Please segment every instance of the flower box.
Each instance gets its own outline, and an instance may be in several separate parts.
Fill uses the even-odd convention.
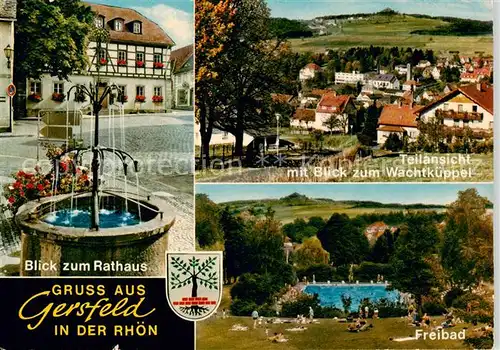
[[[65,95],[60,93],[53,93],[52,96],[52,100],[58,102],[60,102],[64,101],[65,97]]]
[[[118,66],[125,66],[127,65],[127,61],[125,60],[118,60],[117,63]]]
[[[145,102],[146,98],[144,95],[137,95],[135,99],[136,102],[141,102],[139,103]]]
[[[99,61],[99,65],[107,65],[108,62],[106,58],[101,58]]]
[[[154,62],[153,67],[157,69],[162,69],[164,68],[164,64],[161,62]]]
[[[31,94],[28,96],[28,100],[32,102],[38,102],[42,101],[42,97],[40,95],[36,94]]]
[[[144,68],[144,61],[136,61],[136,67],[142,68],[143,66]]]
[[[155,103],[159,103],[163,102],[163,98],[164,100],[163,96],[156,95],[152,97],[152,101]]]
[[[119,96],[121,95],[119,95],[117,100],[118,100],[119,103],[124,103],[128,102],[128,96],[126,95]]]

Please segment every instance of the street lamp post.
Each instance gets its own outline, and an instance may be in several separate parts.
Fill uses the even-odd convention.
[[[7,58],[7,68],[11,69],[11,61],[12,55],[14,50],[11,47],[9,43],[4,49],[4,53],[6,58]]]
[[[279,154],[279,122],[281,115],[277,113],[275,116],[276,116],[277,126],[277,130],[276,143],[276,147],[277,157]]]

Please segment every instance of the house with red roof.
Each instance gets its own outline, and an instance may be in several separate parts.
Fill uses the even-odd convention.
[[[493,128],[493,109],[494,91],[493,86],[485,83],[478,83],[465,86],[459,87],[433,102],[419,109],[417,112],[418,117],[423,121],[427,121],[437,116],[442,117],[444,125],[455,128],[469,127],[474,130],[484,130],[491,131]]]
[[[309,63],[299,71],[299,79],[301,82],[305,82],[307,80],[314,78],[318,72],[322,72],[322,68],[316,64],[314,63]]]
[[[401,138],[408,136],[412,141],[417,139],[419,133],[416,112],[420,107],[413,104],[403,104],[401,101],[397,104],[393,104],[385,105],[379,118],[377,133],[377,144],[384,144],[390,134],[395,133]]]
[[[349,116],[356,112],[356,108],[352,97],[348,95],[337,95],[333,92],[331,93],[327,93],[323,95],[317,105],[316,109],[314,111],[314,120],[311,120],[311,109],[298,109],[291,122],[291,126],[296,126],[298,127],[303,126],[303,121],[298,117],[303,117],[303,113],[307,113],[308,127],[318,130],[346,133],[349,131]],[[328,126],[324,125],[332,116],[338,119],[339,123],[338,127],[332,131]],[[305,112],[296,113],[301,110]]]
[[[437,117],[443,118],[443,124],[447,127],[457,129],[461,129],[468,127],[480,135],[493,130],[493,104],[494,94],[493,86],[485,83],[478,83],[456,88],[447,94],[436,99],[426,106],[402,105],[386,105],[382,111],[379,120],[377,131],[377,140],[378,144],[383,144],[391,133],[395,133],[401,136],[408,136],[412,141],[417,139],[419,133],[418,126],[418,120],[427,122]]]

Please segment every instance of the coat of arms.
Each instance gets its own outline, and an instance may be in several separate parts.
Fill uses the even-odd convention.
[[[196,252],[192,253],[178,252],[166,254],[166,265],[167,269],[166,289],[167,299],[170,306],[179,317],[191,321],[199,321],[207,318],[216,311],[221,299],[222,291],[222,252]]]

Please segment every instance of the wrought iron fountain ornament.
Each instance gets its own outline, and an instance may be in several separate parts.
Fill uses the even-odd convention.
[[[125,177],[127,176],[127,171],[128,167],[127,158],[131,160],[134,166],[134,171],[138,173],[138,162],[128,153],[119,149],[107,147],[103,147],[99,145],[99,114],[107,97],[110,96],[121,102],[124,102],[124,92],[115,84],[106,86],[101,95],[99,92],[100,79],[99,68],[95,83],[89,83],[89,88],[83,84],[77,84],[71,87],[68,93],[68,97],[74,89],[75,91],[75,100],[82,100],[84,96],[89,97],[95,120],[94,126],[95,130],[94,136],[93,145],[89,147],[81,147],[63,151],[59,156],[54,159],[54,165],[56,180],[59,175],[60,159],[64,156],[70,153],[74,153],[73,164],[73,176],[76,176],[77,160],[85,153],[92,152],[93,156],[91,165],[92,175],[92,188],[91,213],[90,230],[99,230],[99,209],[100,161],[104,164],[104,152],[114,153],[121,160]],[[101,49],[101,41],[97,41],[96,56]],[[104,171],[102,167],[101,174]]]

